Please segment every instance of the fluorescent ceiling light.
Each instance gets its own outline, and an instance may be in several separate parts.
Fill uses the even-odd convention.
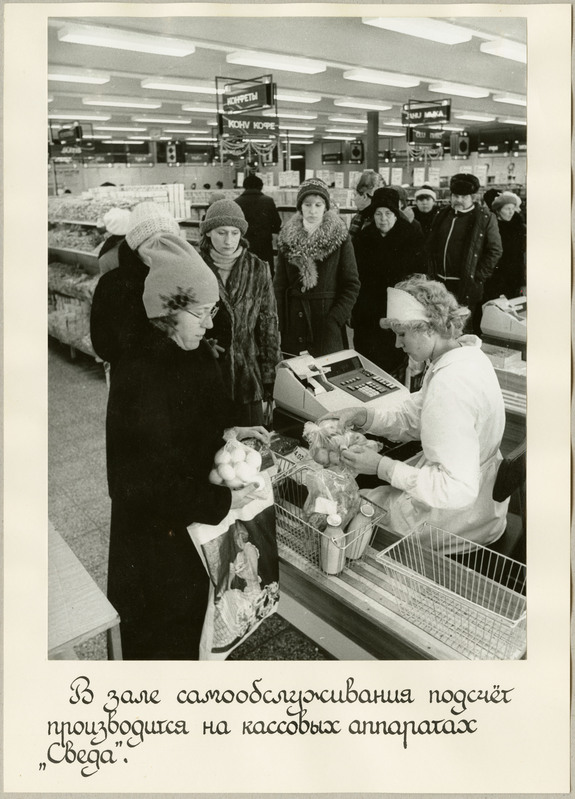
[[[334,105],[340,107],[347,107],[368,110],[386,111],[392,108],[392,104],[378,101],[376,100],[366,100],[350,98],[339,98],[334,100]]]
[[[498,123],[526,126],[527,122],[525,119],[512,117],[508,117],[506,118],[498,118]]]
[[[345,124],[351,124],[366,125],[368,119],[359,117],[333,116],[328,116],[328,120],[331,122]]]
[[[379,124],[385,125],[398,126],[404,126],[404,124],[400,119],[383,119],[379,118]],[[408,126],[406,125],[405,125],[406,128]]]
[[[283,132],[279,134],[280,138],[289,139],[292,141],[296,138],[299,139],[314,139],[314,133],[303,133],[291,134]]]
[[[57,66],[48,66],[48,81],[56,81],[99,85],[108,83],[110,80],[110,74],[95,70],[81,69],[73,67]]]
[[[495,120],[495,116],[480,114],[471,113],[467,113],[461,114],[457,113],[453,116],[457,119],[480,122],[490,122]]]
[[[207,137],[192,137],[190,138],[186,138],[187,143],[188,142],[209,143],[214,143],[217,141],[213,138]]]
[[[403,74],[369,69],[352,69],[343,72],[343,79],[381,85],[403,88],[417,87],[420,83],[419,78]]]
[[[438,130],[454,132],[461,132],[465,130],[465,128],[461,126],[449,125],[436,125],[432,126],[428,126],[428,130]]]
[[[183,57],[195,53],[195,45],[187,40],[98,26],[75,24],[68,24],[58,31],[58,41],[125,50],[177,57]]]
[[[480,51],[483,53],[505,58],[523,63],[526,63],[527,59],[526,45],[521,43],[503,39],[498,39],[480,43]]]
[[[428,85],[429,91],[437,93],[467,97],[472,98],[483,98],[489,96],[490,92],[488,89],[471,85],[448,82],[439,82]]]
[[[347,128],[326,128],[326,133],[354,133],[358,135],[366,133],[364,129],[356,129],[358,130]]]
[[[281,126],[282,130],[295,131],[314,131],[316,130],[315,126],[300,126],[294,125],[287,123],[287,124],[283,122]]]
[[[172,129],[166,128],[168,129],[164,129],[164,133],[171,133],[190,134],[194,134],[203,135],[201,134],[210,135],[210,130],[188,129]]]
[[[407,132],[403,131],[397,131],[379,130],[378,135],[382,137],[405,137]]]
[[[90,106],[102,106],[127,108],[156,109],[161,108],[162,103],[158,100],[142,100],[126,97],[119,97],[110,96],[106,97],[86,97],[82,98],[82,104]]]
[[[367,18],[362,16],[362,23],[391,31],[444,44],[453,45],[470,41],[473,35],[471,30],[436,19],[421,17],[400,18],[388,17]]]
[[[321,95],[307,92],[299,92],[286,89],[276,89],[276,99],[281,101],[297,103],[313,104],[321,101],[322,97]]]
[[[151,140],[151,136],[145,136],[142,135],[138,136],[128,136],[127,138],[130,140],[147,141]]]
[[[303,159],[304,157],[304,155],[298,154],[290,154],[290,160],[297,159]]]
[[[131,132],[135,133],[140,132],[144,132],[148,129],[145,127],[141,127],[105,126],[101,126],[97,125],[99,126],[94,126],[94,130],[106,131],[123,132]]]
[[[53,112],[48,114],[48,119],[87,121],[100,121],[105,122],[111,119],[111,115],[101,114],[77,114]]]
[[[521,95],[515,95],[506,93],[504,94],[494,94],[492,98],[495,102],[503,103],[521,106],[526,107],[527,104],[526,97]]]
[[[156,123],[179,124],[191,124],[191,119],[180,118],[176,117],[168,117],[149,115],[144,116],[132,116],[132,121],[139,123]]]
[[[83,134],[83,139],[88,139],[107,140],[112,138],[112,134]]]
[[[318,118],[318,114],[310,113],[284,112],[278,112],[276,114],[275,110],[262,111],[263,116],[283,118],[289,119],[310,120],[314,120]]]
[[[205,81],[191,79],[182,79],[157,77],[159,78],[146,78],[141,81],[141,87],[145,89],[150,89],[214,95],[218,93],[215,85]],[[223,88],[219,93],[223,94]]]
[[[344,141],[353,141],[354,137],[350,136],[340,135],[325,135],[321,137],[325,140]]]
[[[119,144],[132,144],[145,143],[141,140],[132,141],[128,139],[110,139],[106,141],[106,143]]]
[[[213,106],[208,106],[189,104],[183,104],[181,107],[183,111],[186,111],[196,113],[206,113],[211,114],[216,112],[218,110]]]
[[[290,140],[290,145],[309,145],[314,143],[313,141],[293,140],[294,139]]]
[[[216,127],[218,123],[217,124],[217,120],[208,120],[207,122],[206,120],[206,125],[208,125],[208,127]]]
[[[247,66],[261,67],[305,74],[317,74],[326,71],[327,67],[325,63],[312,59],[296,57],[275,53],[270,53],[240,50],[230,53],[226,57],[226,61],[231,64]]]

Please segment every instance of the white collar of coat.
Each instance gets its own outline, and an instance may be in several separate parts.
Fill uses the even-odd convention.
[[[469,348],[476,350],[481,350],[482,340],[477,336],[473,334],[464,335],[457,339],[459,346],[445,353],[439,357],[437,361],[430,364],[430,371],[435,371],[461,359],[467,357]]]

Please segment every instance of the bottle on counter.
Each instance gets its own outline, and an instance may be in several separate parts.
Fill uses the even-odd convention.
[[[347,558],[351,560],[359,559],[363,554],[372,537],[373,531],[373,525],[372,521],[375,513],[374,508],[369,502],[362,503],[358,512],[347,526],[346,537],[349,543],[345,553]]]
[[[332,575],[339,574],[343,569],[345,565],[345,545],[346,537],[342,527],[342,519],[340,515],[336,514],[332,514],[327,516],[327,526],[321,535],[320,550],[320,565],[322,570],[326,573]]]

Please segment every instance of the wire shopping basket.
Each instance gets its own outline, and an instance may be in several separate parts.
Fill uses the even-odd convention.
[[[523,564],[435,527],[425,524],[376,555],[386,576],[386,586],[397,605],[397,612],[407,620],[449,646],[467,659],[520,659],[526,651],[526,568]]]
[[[377,525],[381,517],[381,513],[377,507],[373,505],[375,513],[366,525],[357,527],[351,532],[345,532],[338,541],[309,522],[303,509],[308,495],[306,477],[313,470],[320,468],[313,462],[302,463],[295,466],[290,463],[282,464],[279,458],[278,471],[273,481],[276,512],[276,523],[278,547],[279,553],[305,570],[334,574],[342,571],[347,560],[359,560],[369,549],[369,545]],[[333,565],[334,555],[339,564],[336,568],[326,566],[327,558]]]

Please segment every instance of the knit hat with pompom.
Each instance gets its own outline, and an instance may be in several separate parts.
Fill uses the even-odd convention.
[[[136,250],[148,238],[157,233],[169,233],[179,237],[180,233],[179,225],[167,209],[156,203],[148,201],[136,205],[131,212],[130,222],[126,237],[126,241],[131,249]]]

